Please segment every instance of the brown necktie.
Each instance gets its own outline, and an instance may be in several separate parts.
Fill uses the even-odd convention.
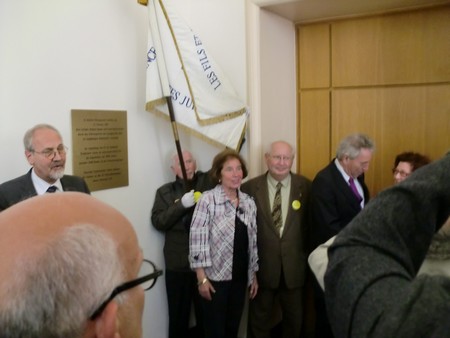
[[[282,226],[282,212],[281,205],[282,207],[281,200],[281,189],[282,185],[281,182],[278,182],[276,187],[276,191],[273,204],[272,215],[274,226],[279,234]]]

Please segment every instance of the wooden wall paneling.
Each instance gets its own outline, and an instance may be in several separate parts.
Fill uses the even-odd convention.
[[[366,179],[372,195],[393,184],[391,169],[396,154],[410,150],[424,153],[436,160],[450,150],[450,56],[450,46],[448,38],[450,34],[450,5],[436,8],[378,16],[329,22],[331,35],[326,34],[326,24],[314,24],[310,26],[301,26],[298,31],[299,63],[299,148],[297,166],[303,174],[311,178],[333,157],[339,141],[348,134],[354,132],[364,132],[374,139],[377,148]],[[327,88],[324,74],[319,71],[325,68],[331,72],[331,86]],[[324,85],[320,90],[310,88]],[[327,56],[332,65],[326,65]],[[329,128],[329,136],[324,132]]]
[[[422,89],[424,98],[422,106],[423,107],[422,111],[425,116],[427,116],[424,123],[425,127],[424,143],[424,152],[429,155],[432,159],[438,159],[450,151],[450,84],[443,85],[427,86]]]
[[[406,151],[413,151],[428,155],[432,159],[441,158],[450,148],[450,85],[429,85],[422,86],[382,88],[378,89],[380,99],[382,104],[379,113],[381,117],[379,131],[377,166],[380,170],[378,174],[376,188],[378,190],[391,186],[393,182],[391,171],[395,157],[399,153]]]
[[[334,22],[331,27],[332,51],[332,83],[334,87],[381,85],[434,83],[448,81],[450,74],[450,45],[449,41],[450,31],[450,5],[426,10],[416,11]]]
[[[383,104],[379,113],[382,118],[380,127],[379,152],[380,156],[378,157],[380,169],[378,180],[379,185],[378,188],[381,189],[392,186],[393,182],[392,172],[393,164],[396,155],[405,151],[415,151],[423,153],[427,153],[425,147],[425,132],[426,120],[433,116],[426,114],[424,98],[424,87],[395,87],[393,88],[380,88],[379,90]]]
[[[322,88],[330,86],[330,28],[330,24],[315,24],[317,25],[301,26],[298,29],[297,34],[299,50],[300,87],[301,89],[310,88]]]
[[[427,155],[434,159],[441,158],[450,148],[450,85],[432,85],[426,86],[350,89],[333,91],[332,100],[332,137],[332,149],[335,150],[340,139],[350,133],[357,131],[366,133],[375,140],[376,151],[366,177],[371,193],[375,194],[393,184],[391,169],[396,155],[405,151],[416,151]]]
[[[300,168],[300,173],[311,179],[315,178],[315,174],[327,164],[330,162],[330,143],[329,139],[330,131],[330,97],[328,88],[327,89],[317,90],[302,91],[299,98],[300,106],[300,124],[299,122],[300,143],[297,150],[299,154],[298,159],[298,168]]]
[[[411,150],[426,153],[431,157],[436,158],[442,156],[443,154],[450,145],[450,108],[449,104],[450,96],[450,85],[440,85],[436,86],[425,86],[382,89],[385,103],[383,107],[382,112],[384,119],[382,134],[383,138],[391,140],[389,147],[396,149],[393,155],[400,151],[404,151]]]
[[[388,187],[393,184],[392,170],[395,156],[400,153],[406,151],[415,151],[424,153],[423,128],[427,117],[422,109],[418,109],[413,105],[418,103],[421,108],[422,95],[419,94],[417,88],[411,87],[399,87],[397,88],[380,88],[379,90],[383,103],[379,113],[382,117],[378,152],[380,155],[378,159],[380,168],[379,178],[380,189]],[[412,96],[419,95],[415,98]]]

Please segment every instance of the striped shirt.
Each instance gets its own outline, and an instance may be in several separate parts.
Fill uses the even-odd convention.
[[[244,223],[247,228],[249,248],[248,249],[249,256],[248,273],[248,285],[252,282],[254,273],[258,270],[258,257],[256,239],[257,232],[256,221],[256,205],[253,199],[248,195],[239,190],[239,205],[236,209],[226,195],[222,185],[217,185],[214,189],[204,192],[196,205],[192,220],[190,232],[189,258],[191,269],[204,268],[206,275],[210,280],[217,281],[226,281],[232,279],[232,269],[235,223],[236,215]]]

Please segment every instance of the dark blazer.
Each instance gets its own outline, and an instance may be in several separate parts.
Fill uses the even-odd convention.
[[[31,177],[31,168],[26,174],[4,183],[0,185],[0,211],[4,210],[13,205],[23,200],[38,195],[34,187]],[[60,180],[64,191],[76,191],[90,194],[90,191],[84,179],[78,176],[64,175]]]
[[[174,182],[166,183],[157,189],[154,202],[151,213],[151,221],[153,225],[157,230],[165,232],[164,254],[166,269],[177,271],[191,271],[188,259],[189,251],[189,230],[194,210],[194,207],[185,209],[180,201],[186,190],[182,179],[176,178]],[[212,188],[216,185],[210,178],[210,174],[199,171],[197,171],[192,181],[189,182],[191,188],[197,191],[203,192]]]
[[[360,204],[349,186],[336,166],[333,159],[325,168],[318,172],[312,183],[311,210],[312,221],[311,238],[312,249],[325,242],[330,238],[334,236],[348,224],[361,210]],[[365,203],[367,203],[370,197],[368,189],[364,182],[364,176],[362,175],[357,178],[362,187],[364,192]]]
[[[291,174],[291,184],[288,214],[287,214],[283,233],[281,239],[274,226],[271,214],[271,201],[269,201],[267,178],[268,173],[250,180],[242,185],[241,190],[247,193],[255,199],[257,210],[257,241],[259,260],[259,270],[257,273],[258,282],[261,287],[268,288],[278,288],[280,279],[281,271],[283,271],[285,282],[288,288],[295,288],[303,286],[305,278],[306,258],[306,244],[308,224],[308,220],[307,213],[310,193],[311,183],[307,178],[295,174]],[[295,210],[291,204],[296,200],[302,204],[299,209]]]

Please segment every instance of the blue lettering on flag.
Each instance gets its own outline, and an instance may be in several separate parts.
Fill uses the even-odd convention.
[[[171,96],[173,101],[177,101],[180,94],[180,92],[178,91],[170,85],[169,84]]]
[[[147,69],[149,65],[149,64],[155,61],[157,56],[155,48],[152,46],[147,53]]]
[[[194,111],[194,105],[192,99],[190,96],[191,95],[183,94],[181,92],[169,85],[171,94],[172,101],[177,103],[181,106],[186,106],[184,107],[189,108]]]
[[[202,43],[199,37],[195,35],[193,35],[195,46],[197,46],[197,53],[199,57],[199,61],[201,66],[207,77],[209,82],[215,91],[221,85],[221,81],[220,80],[212,69],[212,67],[210,63],[207,55],[205,49],[201,48]]]

